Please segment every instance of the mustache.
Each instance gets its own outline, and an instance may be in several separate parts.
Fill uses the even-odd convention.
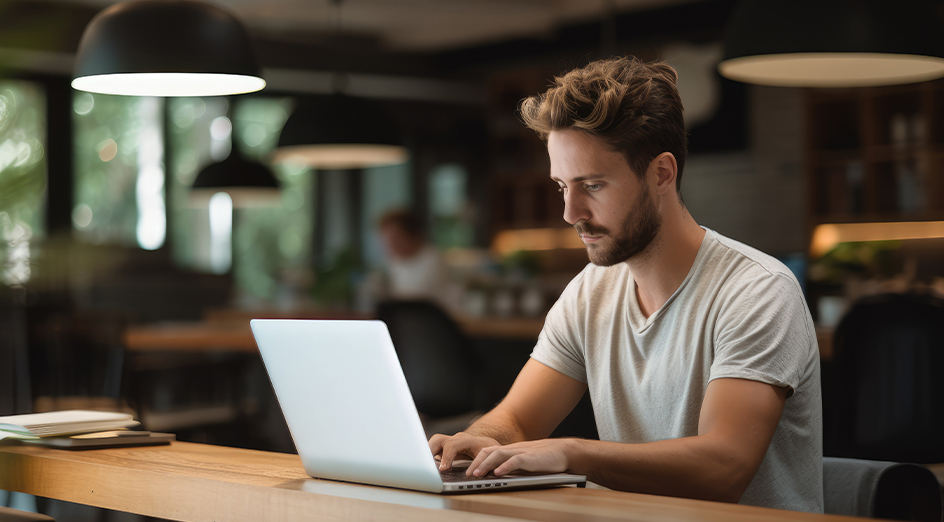
[[[593,226],[588,224],[584,221],[578,221],[574,226],[578,234],[582,235],[595,236],[599,236],[608,234],[609,232],[606,228]]]

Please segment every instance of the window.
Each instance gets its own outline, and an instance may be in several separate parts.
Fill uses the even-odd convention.
[[[74,160],[75,170],[75,205],[73,211],[74,232],[81,240],[97,244],[107,243],[141,247],[150,250],[160,248],[166,240],[166,218],[164,196],[163,100],[158,98],[111,96],[76,92],[73,99],[75,138]]]
[[[470,206],[467,199],[467,173],[463,165],[451,163],[440,165],[431,171],[429,178],[430,239],[438,247],[442,249],[470,247],[474,241],[474,226]]]
[[[46,166],[43,160],[46,135],[45,94],[39,86],[28,82],[0,80],[0,282],[6,285],[23,285],[31,278],[31,242],[44,237],[44,198],[46,186]]]

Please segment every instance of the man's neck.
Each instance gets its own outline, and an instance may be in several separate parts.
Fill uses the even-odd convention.
[[[677,211],[663,217],[663,221],[658,235],[647,250],[627,261],[636,284],[636,293],[641,312],[647,318],[660,309],[676,291],[690,272],[706,231],[699,226],[684,207],[680,207]]]

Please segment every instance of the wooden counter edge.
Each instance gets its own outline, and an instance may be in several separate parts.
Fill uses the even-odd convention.
[[[359,521],[386,520],[401,522],[443,520],[444,511],[440,510],[318,494],[294,489],[230,482],[172,472],[134,469],[94,462],[83,462],[71,459],[66,455],[35,455],[4,451],[0,446],[0,489],[19,492],[97,507],[155,517],[192,522],[215,522],[223,519],[232,522],[256,522],[266,520],[303,520],[315,517],[321,521]],[[468,522],[500,522],[514,519],[461,511],[448,511],[449,520]]]
[[[772,520],[800,521],[857,519],[648,495],[571,488],[461,496],[438,496],[406,491],[307,479],[295,455],[290,455],[178,442],[152,453],[145,448],[84,452],[0,446],[0,488],[121,511],[177,520],[198,521],[245,521],[308,518],[315,512],[322,520],[441,520],[483,521],[521,519],[552,521],[604,521],[627,520],[646,522],[668,519],[678,520],[740,522]],[[360,497],[376,495],[377,501],[304,491],[306,483],[357,488]],[[448,511],[382,501],[393,495],[442,500]]]

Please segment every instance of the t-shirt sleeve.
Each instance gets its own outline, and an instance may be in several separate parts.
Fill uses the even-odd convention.
[[[548,312],[545,323],[531,356],[531,358],[567,376],[584,383],[587,382],[585,359],[582,347],[579,317],[584,316],[579,302],[581,283],[583,279],[583,272],[568,284],[561,296]]]
[[[709,380],[721,378],[741,378],[789,388],[788,396],[793,394],[801,382],[815,346],[810,317],[798,285],[788,274],[766,273],[737,290],[727,302],[718,323],[714,360],[711,367]]]

